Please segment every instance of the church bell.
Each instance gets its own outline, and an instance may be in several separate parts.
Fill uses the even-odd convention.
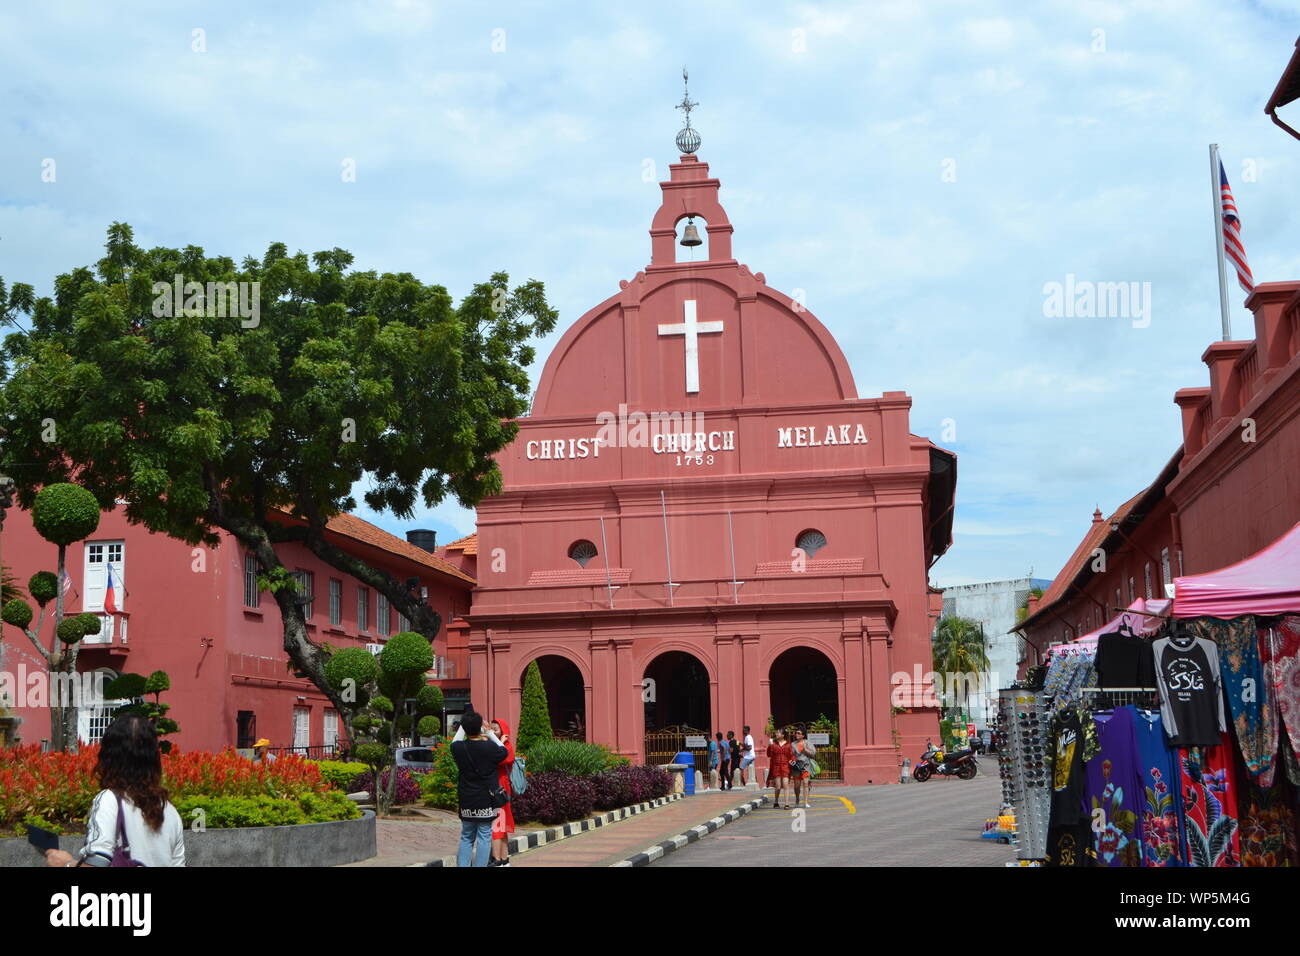
[[[703,244],[697,228],[694,224],[693,220],[689,220],[680,243],[684,247],[695,247]]]

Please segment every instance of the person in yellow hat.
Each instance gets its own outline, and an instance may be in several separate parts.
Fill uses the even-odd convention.
[[[266,738],[260,738],[255,743],[253,748],[254,754],[251,762],[258,764],[268,764],[274,762],[276,759],[275,755],[269,753],[269,748],[271,744],[270,740]]]

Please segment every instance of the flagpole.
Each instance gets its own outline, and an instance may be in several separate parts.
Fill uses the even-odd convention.
[[[666,511],[666,501],[664,492],[661,488],[660,496],[661,500],[661,509],[664,531],[667,574],[667,588],[670,607],[674,605],[674,595],[673,590],[677,585],[672,581],[670,544]]]
[[[1223,221],[1222,190],[1218,144],[1210,144],[1209,148],[1211,169],[1212,195],[1216,238],[1217,262],[1221,312],[1222,337],[1225,342],[1231,340],[1231,328],[1226,280],[1224,226]]]

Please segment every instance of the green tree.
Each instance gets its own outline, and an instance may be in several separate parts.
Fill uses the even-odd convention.
[[[108,700],[128,700],[133,701],[114,710],[113,718],[126,715],[139,715],[153,722],[160,744],[162,754],[172,750],[172,742],[162,739],[167,736],[179,732],[180,728],[174,719],[167,716],[171,705],[162,703],[161,694],[171,689],[170,676],[164,671],[158,670],[146,677],[133,673],[124,673],[104,685],[104,697]],[[148,695],[154,696],[152,701],[142,700]],[[136,703],[137,698],[143,699]]]
[[[357,742],[354,755],[374,771],[376,804],[380,815],[389,813],[396,793],[397,772],[390,773],[387,786],[382,786],[382,769],[396,766],[396,751],[401,735],[417,731],[423,720],[442,711],[443,699],[442,689],[427,683],[427,672],[434,666],[432,647],[422,634],[403,632],[391,637],[377,658],[361,648],[343,648],[330,657],[325,668],[326,679],[341,701],[350,736]]]
[[[96,615],[88,613],[65,617],[63,588],[58,584],[65,576],[67,546],[92,535],[99,525],[100,507],[94,496],[85,489],[71,483],[54,483],[46,486],[33,496],[31,510],[35,531],[57,548],[57,573],[38,572],[28,581],[28,592],[41,609],[38,617],[22,597],[11,598],[0,609],[0,619],[24,632],[45,662],[50,676],[51,742],[56,750],[76,751],[78,745],[76,696],[70,696],[71,686],[67,679],[59,680],[57,675],[75,676],[77,658],[83,637],[100,632],[101,622]],[[41,636],[47,607],[54,600],[53,636],[47,648]]]
[[[990,664],[981,622],[954,615],[941,617],[936,627],[932,640],[934,671],[944,675],[947,682],[946,691],[950,694],[953,681],[960,683],[962,698],[962,712],[968,711],[969,683],[958,675],[980,674],[981,680],[986,679]]]
[[[457,305],[442,286],[424,284],[411,275],[349,270],[354,257],[343,249],[292,255],[277,242],[260,259],[207,256],[200,247],[141,249],[127,224],[111,224],[104,259],[56,278],[53,297],[18,303],[30,313],[30,329],[4,341],[5,378],[0,385],[0,427],[8,428],[0,469],[16,478],[20,506],[31,507],[35,488],[75,477],[106,508],[123,499],[127,520],[194,545],[216,546],[223,530],[252,553],[280,611],[285,653],[339,708],[344,705],[323,674],[329,651],[309,640],[299,591],[280,555],[281,544],[300,542],[321,560],[383,594],[428,642],[441,628],[440,616],[401,580],[334,545],[326,536],[326,521],[359,505],[352,490],[368,481],[363,499],[372,509],[409,519],[419,501],[429,508],[451,495],[468,507],[502,487],[494,456],[512,440],[527,403],[533,337],[552,331],[557,317],[535,279],[512,288],[503,272],[478,285]]]
[[[553,735],[546,693],[537,661],[533,660],[526,669],[523,685],[520,716],[515,741],[518,751],[526,755],[532,744],[537,741],[552,739]]]
[[[1021,623],[1028,615],[1028,595],[1025,602],[1021,603],[1017,610],[1016,617],[1017,624]],[[1034,587],[1030,589],[1029,594],[1040,599],[1044,593],[1044,589],[1040,587]]]

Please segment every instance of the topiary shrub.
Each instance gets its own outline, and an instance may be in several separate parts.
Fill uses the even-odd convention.
[[[44,539],[54,544],[65,547],[94,533],[100,522],[100,507],[94,496],[84,488],[70,483],[57,483],[45,487],[36,495],[31,511],[32,524]]]
[[[151,674],[146,680],[144,688],[144,693],[149,694],[159,694],[168,691],[171,687],[169,676],[165,671],[157,670]]]
[[[431,715],[440,714],[444,705],[444,695],[442,689],[435,685],[427,684],[421,688],[416,696],[416,705],[418,713],[422,715]]]
[[[101,618],[96,614],[92,612],[84,612],[75,616],[75,620],[79,621],[84,636],[96,635],[101,632],[103,623]]]
[[[352,681],[351,688],[359,694],[362,688],[374,680],[378,673],[378,667],[374,655],[362,648],[352,647],[341,649],[330,656],[325,666],[324,672],[326,680],[334,690],[341,692],[349,688],[348,682]]]
[[[430,642],[420,634],[408,631],[399,633],[388,640],[379,656],[379,664],[384,674],[407,676],[422,674],[433,668],[433,651]]]
[[[521,711],[515,739],[517,750],[531,759],[534,745],[539,741],[552,739],[552,731],[545,689],[537,662],[533,660],[526,669],[522,691]]]
[[[0,612],[0,617],[4,622],[25,630],[30,624],[34,615],[32,608],[20,598],[14,598],[4,604]]]
[[[145,696],[146,679],[142,675],[131,673],[125,673],[106,683],[104,687],[104,697],[109,700],[129,700]]]
[[[432,715],[427,715],[420,718],[417,727],[417,734],[422,738],[430,737],[438,735],[441,730],[441,724],[440,719]]]
[[[71,645],[80,641],[85,634],[84,628],[79,616],[64,619],[57,626],[56,633],[59,640],[65,644]]]
[[[529,774],[527,791],[513,799],[513,811],[516,822],[536,821],[547,825],[555,825],[566,822],[584,819],[591,814],[595,804],[595,787],[591,779],[558,772],[549,772],[540,774]]]
[[[58,590],[57,576],[51,571],[39,571],[32,575],[28,583],[28,592],[41,608],[56,598]]]

